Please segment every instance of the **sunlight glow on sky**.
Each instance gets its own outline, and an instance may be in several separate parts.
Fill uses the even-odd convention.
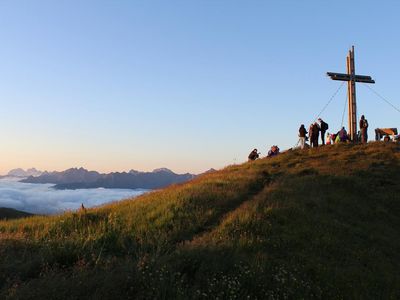
[[[400,67],[398,55],[400,44],[398,37],[400,2],[354,1],[148,1],[8,1],[0,1],[0,175],[16,167],[35,167],[41,170],[62,170],[72,167],[81,167],[102,172],[119,171],[134,169],[146,171],[161,167],[167,167],[177,172],[199,172],[245,161],[249,152],[255,147],[265,155],[271,145],[278,144],[282,150],[296,145],[299,124],[310,124],[341,83],[327,78],[326,71],[346,72],[345,58],[351,45],[355,45],[357,74],[371,75],[377,81],[373,88],[400,108],[397,72]],[[362,86],[357,85],[359,116],[365,113],[370,125],[370,139],[375,127],[400,127],[399,113]],[[345,86],[322,116],[329,124],[331,129],[340,127],[346,94]]]

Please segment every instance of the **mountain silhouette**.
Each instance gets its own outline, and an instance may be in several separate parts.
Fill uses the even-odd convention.
[[[35,168],[32,168],[25,170],[21,168],[15,168],[17,169],[13,169],[8,172],[7,176],[16,177],[21,177],[36,176],[40,176],[43,172],[40,171]]]
[[[95,188],[114,188],[137,189],[155,189],[165,187],[172,184],[181,183],[193,179],[196,175],[188,173],[184,174],[177,174],[166,168],[160,168],[150,172],[142,172],[134,170],[128,172],[114,172],[107,174],[102,174],[95,171],[89,171],[83,168],[73,168],[60,172],[44,172],[41,176],[35,177],[31,176],[21,181],[27,183],[48,183],[55,184],[54,188],[59,189],[72,189]]]

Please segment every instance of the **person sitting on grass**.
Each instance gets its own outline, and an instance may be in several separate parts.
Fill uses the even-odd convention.
[[[340,142],[347,142],[348,138],[347,131],[346,132],[345,127],[342,127],[342,128],[339,132],[338,134],[340,139]]]
[[[272,157],[278,155],[280,150],[278,146],[275,145],[274,144],[268,152],[267,157]]]
[[[326,136],[326,145],[331,145],[331,134],[330,136],[329,131]]]
[[[259,158],[259,154],[257,149],[256,148],[252,151],[251,152],[248,157],[248,161],[253,161]]]

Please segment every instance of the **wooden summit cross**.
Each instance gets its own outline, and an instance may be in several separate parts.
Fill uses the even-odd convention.
[[[328,72],[327,74],[332,80],[347,81],[348,83],[348,101],[349,133],[350,141],[357,142],[357,123],[356,100],[356,82],[366,83],[370,83],[374,84],[375,82],[370,76],[360,75],[356,75],[355,72],[354,46],[353,45],[347,56],[347,74],[340,73],[336,73]]]

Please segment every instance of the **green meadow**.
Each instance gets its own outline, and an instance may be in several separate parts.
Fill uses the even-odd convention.
[[[0,222],[0,299],[323,299],[400,299],[400,145],[393,143],[371,143],[367,145],[339,144],[315,149],[287,151],[279,156],[227,167],[222,170],[201,176],[187,183],[148,193],[132,200],[126,200],[97,208],[51,216],[38,216]]]

